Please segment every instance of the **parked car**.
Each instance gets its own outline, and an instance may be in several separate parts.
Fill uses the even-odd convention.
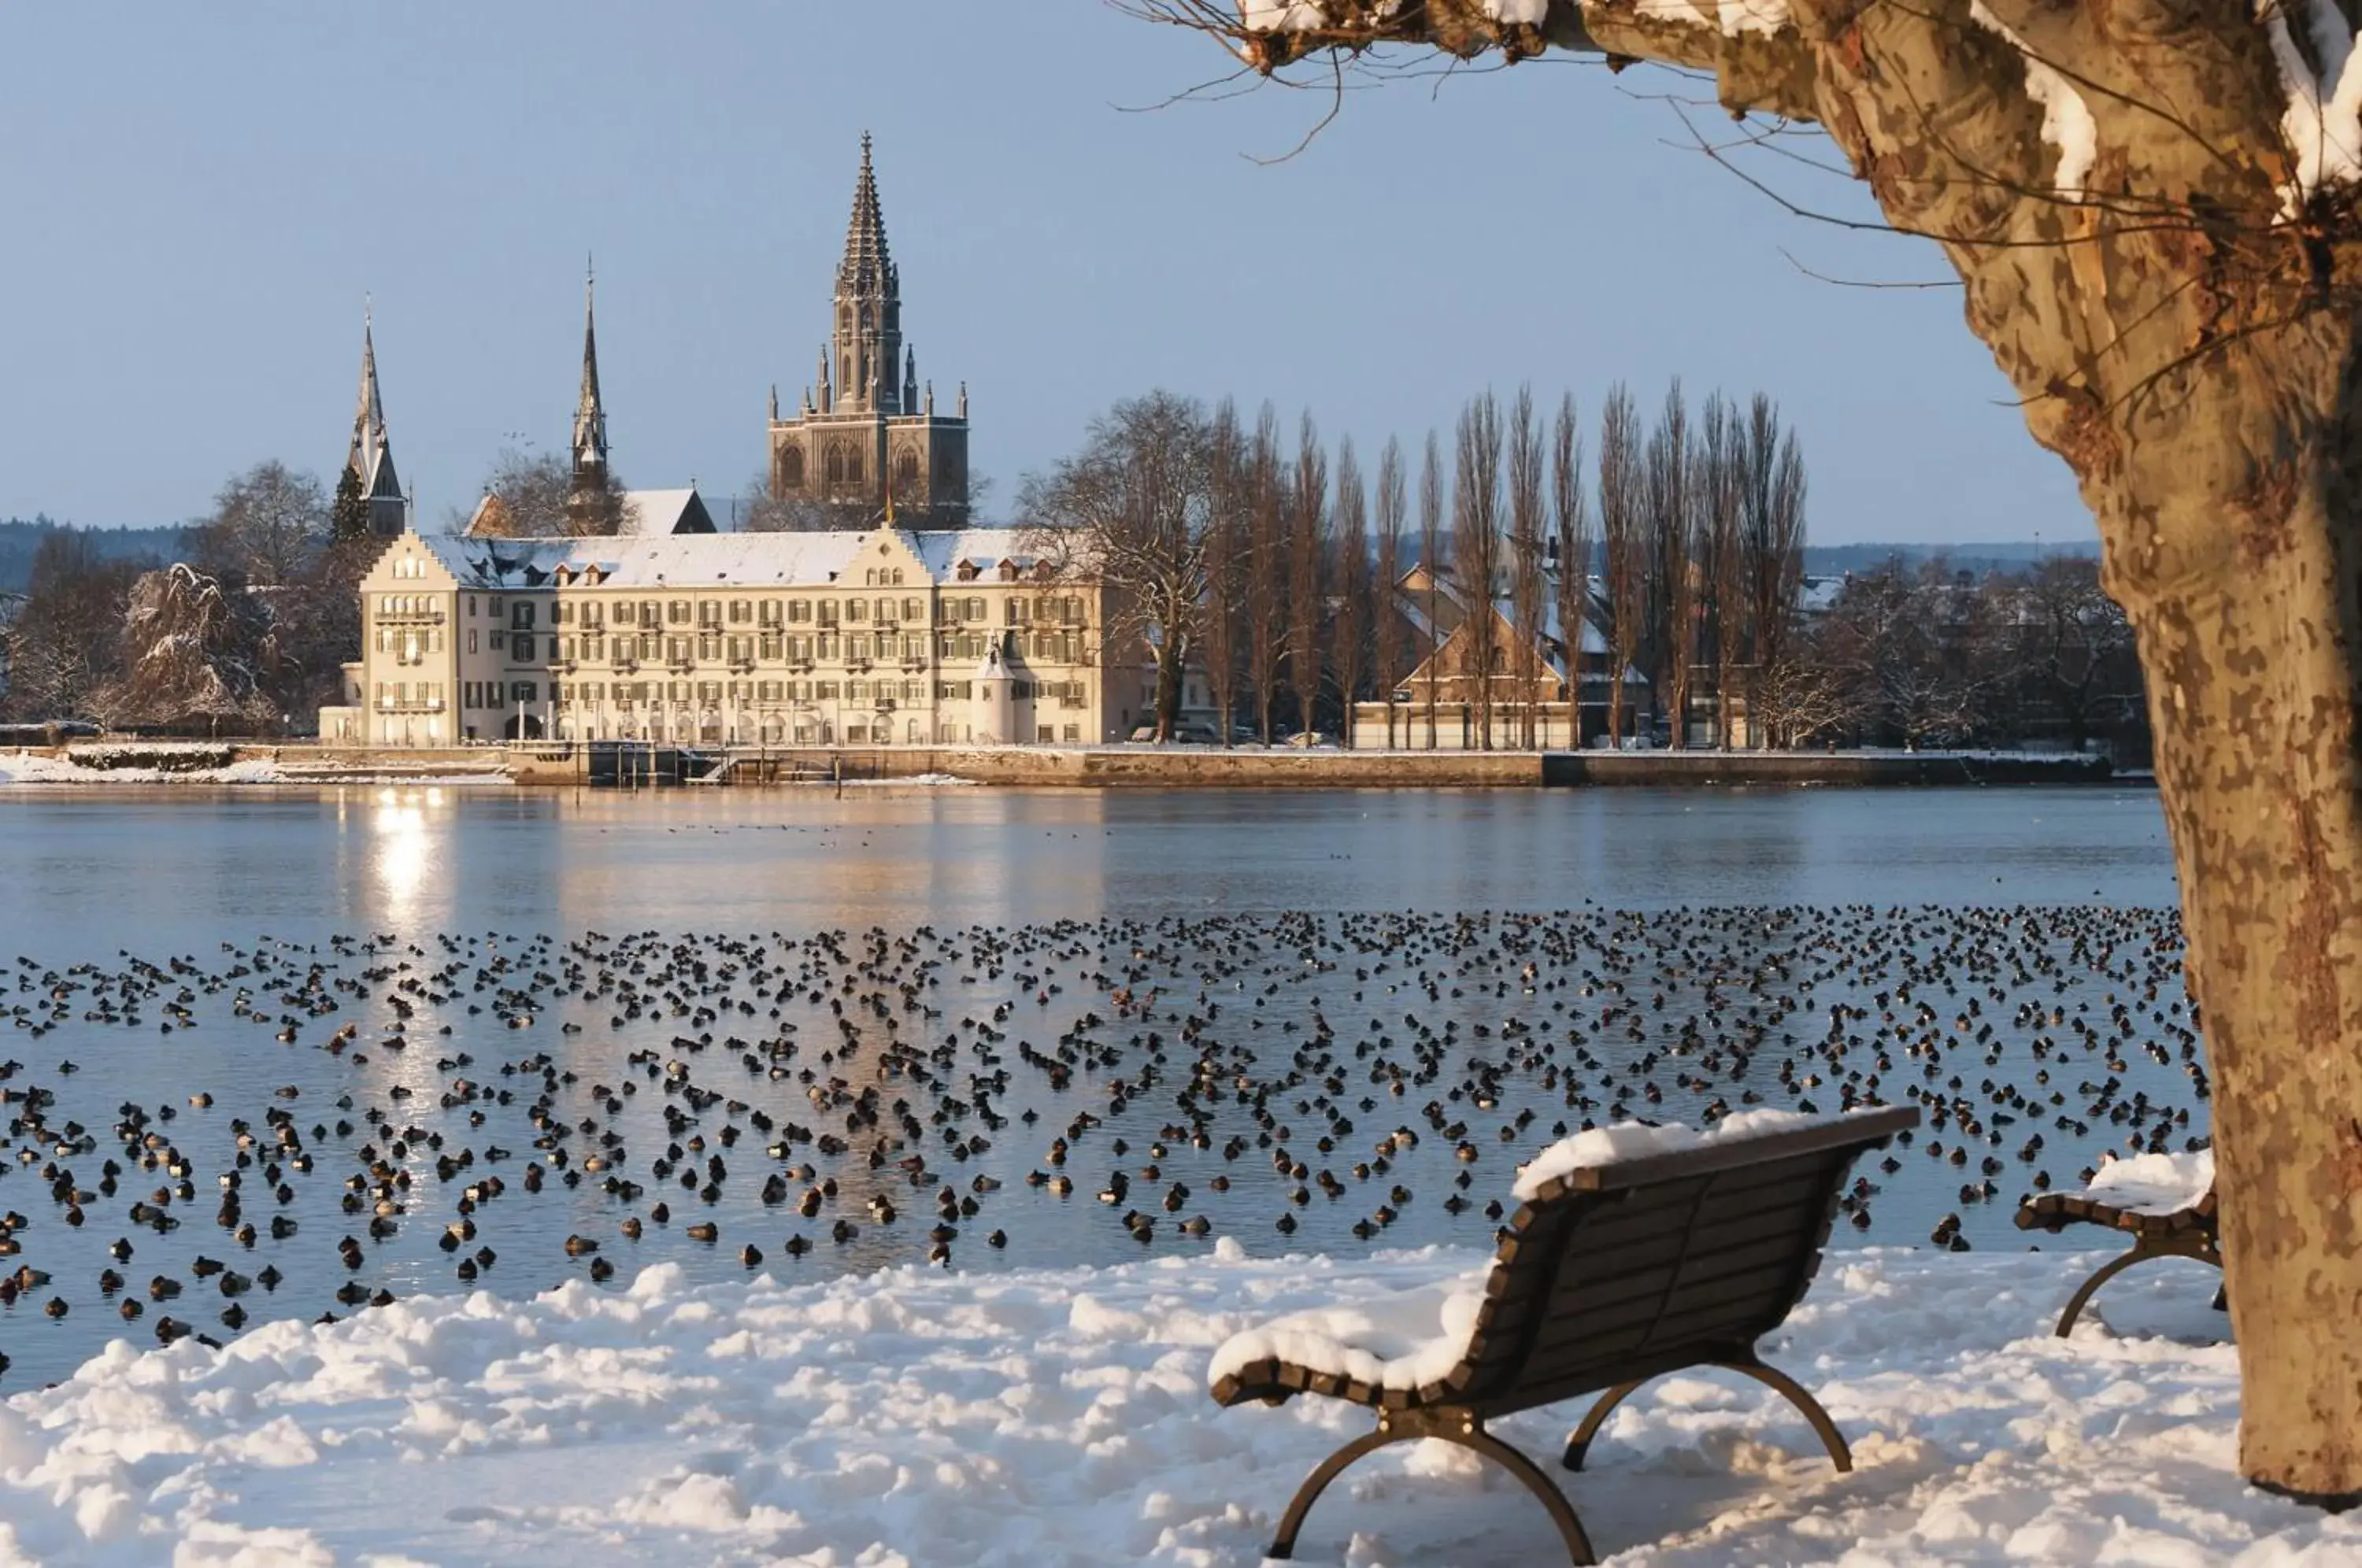
[[[1286,736],[1282,744],[1291,747],[1305,749],[1337,746],[1338,743],[1336,736],[1317,731],[1300,731]]]
[[[1171,739],[1174,744],[1195,745],[1214,745],[1219,743],[1218,732],[1209,723],[1200,720],[1185,719],[1176,723]],[[1138,726],[1131,733],[1130,739],[1133,744],[1154,744],[1156,737],[1156,727],[1152,723]]]

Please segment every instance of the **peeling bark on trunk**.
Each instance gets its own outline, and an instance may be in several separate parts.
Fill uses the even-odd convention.
[[[2151,480],[2181,474],[2184,483],[2136,485],[2103,498],[2109,584],[2135,622],[2147,674],[2159,786],[2173,840],[2190,944],[2189,971],[2212,1065],[2223,1247],[2243,1379],[2242,1463],[2249,1475],[2276,1489],[2340,1507],[2362,1501],[2362,1343],[2350,1330],[2362,1311],[2362,774],[2356,753],[2357,573],[2362,573],[2351,374],[2322,376],[2312,429],[2283,429],[2297,449],[2253,453],[2233,431],[2251,422],[2235,414],[2302,393],[2284,365],[2268,381],[2218,375],[2195,394],[2235,415],[2188,450],[2137,453]],[[2244,505],[2204,480],[2240,474]],[[2169,507],[2143,503],[2150,489],[2176,491]]]

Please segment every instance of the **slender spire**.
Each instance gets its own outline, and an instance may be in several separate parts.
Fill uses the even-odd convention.
[[[585,330],[580,391],[573,425],[572,441],[574,475],[578,481],[589,480],[594,471],[602,479],[607,466],[609,450],[604,411],[599,384],[596,356],[594,300],[595,270],[586,263]]]
[[[366,500],[402,494],[392,460],[373,348],[373,302],[365,300],[364,340],[357,411],[347,466],[358,478],[360,493]]]

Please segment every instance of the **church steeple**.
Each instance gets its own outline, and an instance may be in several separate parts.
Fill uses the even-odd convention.
[[[370,532],[382,536],[399,536],[406,523],[406,507],[392,456],[378,379],[373,343],[373,310],[365,305],[364,332],[358,404],[346,469],[353,477],[357,494],[368,511]]]
[[[573,477],[578,486],[604,482],[609,453],[606,423],[598,376],[595,337],[594,273],[586,269],[585,330],[580,391],[572,432]]]
[[[902,407],[899,274],[890,258],[874,171],[870,135],[865,132],[846,241],[836,281],[833,349],[838,408],[844,412],[896,413]]]
[[[364,339],[358,406],[347,467],[356,472],[364,499],[384,493],[400,494],[392,462],[373,348],[373,309],[365,308]]]

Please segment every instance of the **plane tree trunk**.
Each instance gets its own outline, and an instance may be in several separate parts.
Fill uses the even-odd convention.
[[[1226,0],[1120,0],[1153,16],[1216,31],[1266,71],[1319,50],[1399,43],[1519,58],[1553,45],[1711,72],[1726,106],[1819,122],[1895,227],[1934,239],[1963,281],[1966,318],[2022,396],[2031,433],[2070,465],[2103,536],[2104,580],[2137,634],[2210,1066],[2227,1286],[2243,1378],[2242,1468],[2262,1485],[2334,1507],[2362,1496],[2362,776],[2356,716],[2362,699],[2362,439],[2355,348],[2362,242],[2354,183],[2290,140],[2308,83],[2333,82],[2356,30],[2356,0],[2297,0],[2267,8],[2210,0],[1988,0],[1972,14],[1970,0],[1797,0],[1770,31],[1722,0],[1730,31],[1656,0],[1552,0],[1540,24],[1493,20],[1483,0],[1323,0],[1281,12],[1313,29],[1249,36]]]

